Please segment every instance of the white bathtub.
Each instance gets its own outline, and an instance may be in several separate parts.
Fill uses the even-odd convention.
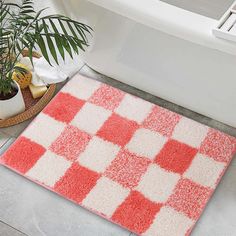
[[[215,38],[210,30],[217,24],[217,20],[206,16],[182,9],[164,2],[182,2],[167,0],[75,0],[54,0],[56,5],[61,7],[66,14],[83,21],[92,26],[95,34],[91,40],[91,45],[87,53],[83,55],[83,59],[89,66],[106,75],[133,86],[192,110],[230,125],[236,128],[236,44],[228,41]],[[216,0],[219,4],[215,6],[220,8],[218,12],[224,12],[233,0],[222,1]],[[214,9],[209,9],[209,15],[214,15]],[[208,0],[204,2],[213,2]]]

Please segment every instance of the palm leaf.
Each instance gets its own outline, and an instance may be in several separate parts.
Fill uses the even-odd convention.
[[[60,38],[59,34],[60,35],[57,29],[57,28],[54,23],[52,19],[49,19],[49,21],[53,30],[54,30],[55,34],[54,38],[56,43],[56,45],[62,58],[63,58],[64,61],[65,59],[65,55],[64,48],[61,42]]]
[[[47,42],[49,50],[57,64],[59,64],[58,62],[57,53],[53,42],[51,37],[50,36],[48,30],[48,26],[45,21],[44,19],[43,22],[43,26],[45,34],[45,35]]]
[[[41,16],[42,12],[46,10],[45,8],[37,12],[34,9],[34,0],[23,0],[19,4],[14,2],[14,1],[6,3],[4,0],[0,0],[0,81],[0,93],[8,91],[11,86],[11,77],[7,76],[12,74],[14,70],[21,70],[15,66],[15,65],[23,49],[28,49],[31,62],[33,64],[32,56],[34,48],[40,48],[42,54],[51,66],[52,64],[49,54],[51,55],[54,61],[58,64],[58,55],[65,59],[65,51],[73,58],[73,53],[77,54],[87,46],[88,46],[87,34],[91,34],[92,29],[87,25],[76,21],[68,17],[58,14],[45,16]]]

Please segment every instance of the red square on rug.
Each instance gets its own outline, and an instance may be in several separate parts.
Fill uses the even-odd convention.
[[[66,195],[68,198],[78,203],[82,202],[82,201],[90,191],[96,184],[96,183],[100,176],[95,172],[83,167],[76,163],[74,163],[61,178],[55,185],[53,188],[54,190],[64,196]]]
[[[107,119],[101,128],[96,134],[105,140],[112,142],[118,145],[123,146],[128,143],[131,138],[138,127],[138,125],[135,121],[131,121],[116,114],[113,114],[112,116]]]
[[[130,230],[139,234],[144,233],[152,223],[154,218],[156,214],[160,209],[162,205],[154,203],[147,199],[140,193],[137,191],[133,191],[119,207],[115,212],[112,217],[113,221],[117,222]]]
[[[68,123],[71,121],[84,104],[85,103],[83,100],[76,98],[70,94],[61,92],[61,93],[58,94],[44,110],[43,112],[48,115],[59,121],[65,122]]]
[[[181,143],[175,140],[169,140],[165,145],[156,158],[156,163],[160,165],[160,166],[168,171],[172,171],[178,173],[183,174],[185,171],[190,165],[193,159],[197,152],[197,149],[191,147],[183,143]]]
[[[20,137],[15,143],[15,145],[10,148],[9,149],[3,156],[3,161],[5,165],[10,166],[16,170],[17,171],[24,174],[37,162],[44,153],[46,149],[40,145],[24,137]]]

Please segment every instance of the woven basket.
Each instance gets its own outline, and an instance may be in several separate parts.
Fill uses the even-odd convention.
[[[22,93],[25,100],[26,106],[26,110],[23,112],[17,115],[7,119],[1,120],[0,118],[0,128],[12,126],[23,122],[33,117],[43,110],[43,109],[49,102],[52,98],[54,94],[56,89],[56,86],[57,85],[53,84],[48,87],[48,88],[47,92],[39,99],[34,99],[30,96],[29,95],[29,88],[22,90]],[[33,51],[33,57],[38,58],[42,56],[38,53]],[[24,57],[28,56],[28,52],[29,51],[25,50],[21,53]]]

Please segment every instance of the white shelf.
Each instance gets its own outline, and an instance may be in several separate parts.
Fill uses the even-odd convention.
[[[214,35],[219,38],[220,38],[236,42],[236,3],[232,5],[232,6],[224,15],[219,21],[216,27],[212,30]]]

